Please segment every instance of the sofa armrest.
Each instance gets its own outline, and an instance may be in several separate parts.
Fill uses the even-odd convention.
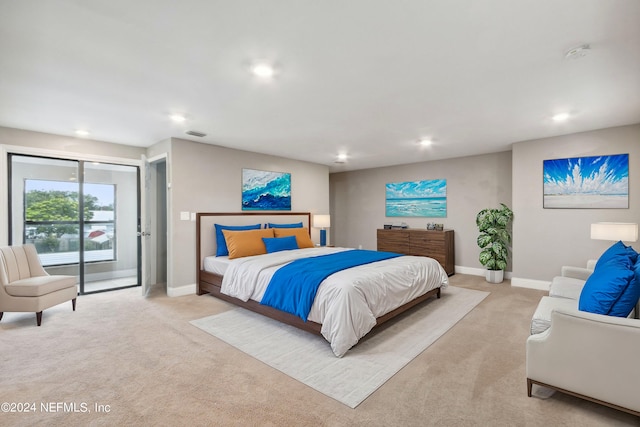
[[[583,312],[573,309],[562,308],[553,311],[551,315],[551,327],[545,332],[528,337],[526,348],[526,378],[636,411],[640,411],[640,401],[637,397],[637,386],[640,382],[640,370],[637,366],[640,353],[640,320],[607,316]]]
[[[569,277],[586,281],[593,272],[593,270],[586,268],[567,266],[561,266],[561,276],[565,277]]]

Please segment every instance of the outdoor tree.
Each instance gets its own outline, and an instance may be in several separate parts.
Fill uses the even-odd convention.
[[[77,225],[79,209],[79,197],[78,192],[53,190],[53,191],[33,190],[26,193],[26,210],[25,214],[27,222],[55,222],[52,224],[41,224],[36,226],[36,234],[44,233],[51,237],[58,238],[66,233],[71,234],[78,234],[78,229]],[[99,210],[98,201],[96,197],[89,195],[85,195],[83,208],[85,221],[90,221],[93,217],[92,211]],[[56,244],[52,241],[48,246]]]

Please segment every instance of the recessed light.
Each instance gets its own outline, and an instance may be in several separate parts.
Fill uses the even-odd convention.
[[[432,140],[428,138],[423,138],[418,141],[418,144],[422,146],[422,147],[426,147],[431,145],[432,144]]]
[[[570,115],[569,113],[559,113],[552,116],[552,120],[556,122],[561,122],[565,121],[569,119]]]
[[[175,122],[180,123],[185,122],[186,118],[184,115],[180,114],[173,114],[169,117]]]
[[[342,154],[338,154],[336,159],[335,163],[345,163],[348,157],[347,154],[341,153]]]
[[[269,79],[273,77],[275,73],[274,69],[271,65],[264,63],[260,63],[255,65],[251,68],[251,72],[256,76],[265,79]]]
[[[90,135],[90,133],[88,131],[80,129],[76,129],[78,130],[75,130],[75,134],[79,136],[85,137]]]

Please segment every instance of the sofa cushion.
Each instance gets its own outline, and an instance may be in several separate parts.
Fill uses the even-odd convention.
[[[606,263],[602,264],[599,261],[594,272],[587,280],[582,290],[579,300],[579,310],[599,314],[608,315],[614,304],[620,297],[634,277],[629,257],[619,255],[609,259]]]
[[[554,309],[561,308],[571,309],[575,310],[577,307],[577,300],[565,298],[558,298],[546,296],[543,296],[540,301],[532,318],[530,330],[532,335],[543,332],[551,326],[551,313]]]
[[[581,292],[585,284],[585,280],[569,277],[561,276],[557,276],[553,278],[549,291],[549,296],[563,298],[568,298],[578,300]]]
[[[9,295],[17,297],[36,297],[41,296],[67,288],[75,287],[77,282],[77,276],[57,275],[52,275],[50,276],[40,276],[19,280],[5,286],[5,290]]]

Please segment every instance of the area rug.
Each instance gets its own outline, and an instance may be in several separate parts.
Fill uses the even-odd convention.
[[[215,315],[191,321],[190,323],[287,375],[320,392],[352,408],[356,407],[390,378],[451,328],[485,298],[490,293],[450,286],[442,290],[440,299],[433,298],[386,324],[378,330],[374,330],[341,358],[335,357],[328,342],[323,338],[241,308],[237,308]]]

